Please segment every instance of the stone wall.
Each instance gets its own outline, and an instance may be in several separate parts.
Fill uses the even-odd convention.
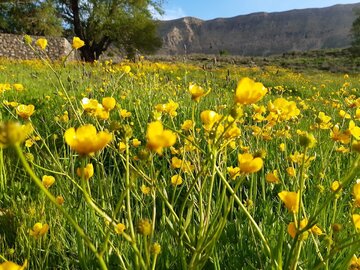
[[[0,57],[3,57],[15,59],[31,59],[38,58],[37,54],[26,44],[24,43],[24,39],[22,35],[18,35],[10,34],[0,33]],[[48,56],[53,60],[61,59],[67,55],[72,49],[71,44],[65,38],[61,37],[44,37],[48,40],[48,44],[45,50]],[[32,45],[38,53],[43,53],[35,44],[36,40],[41,37],[35,36],[31,36],[33,41]],[[68,60],[74,60],[75,56],[73,51],[69,56]]]

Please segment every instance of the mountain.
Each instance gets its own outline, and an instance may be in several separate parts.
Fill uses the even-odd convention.
[[[216,54],[223,53],[228,53],[232,55],[265,56],[292,51],[303,51],[330,48],[342,48],[347,47],[351,44],[350,28],[356,16],[354,10],[360,7],[360,3],[355,4],[337,5],[329,7],[294,10],[283,12],[266,13],[264,12],[238,16],[230,18],[219,18],[211,20],[202,20],[192,17],[188,17],[167,21],[159,21],[158,30],[164,44],[157,54],[162,55],[174,55],[194,53]]]

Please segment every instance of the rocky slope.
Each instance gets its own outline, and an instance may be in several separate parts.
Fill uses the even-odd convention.
[[[234,55],[264,56],[292,51],[303,51],[330,48],[343,48],[349,46],[351,41],[350,32],[351,26],[356,16],[354,10],[360,7],[360,3],[356,4],[337,5],[325,8],[294,10],[284,12],[268,13],[256,13],[228,18],[220,18],[206,21],[191,17],[159,22],[159,33],[163,41],[163,46],[157,53],[169,55],[196,53],[217,54],[222,52]]]

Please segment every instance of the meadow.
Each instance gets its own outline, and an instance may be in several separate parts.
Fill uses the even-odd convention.
[[[75,62],[50,62],[43,53],[42,60],[20,61],[0,59],[0,269],[271,269],[360,269],[360,209],[360,126],[360,76],[356,74],[332,73],[316,70],[294,71],[275,66],[248,67],[229,64],[207,68],[200,64],[182,62],[172,63],[150,62],[142,58],[136,63],[125,61],[118,63],[106,62],[90,64]]]

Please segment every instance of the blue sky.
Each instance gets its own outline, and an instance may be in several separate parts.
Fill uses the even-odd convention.
[[[339,4],[347,4],[360,2],[360,0],[351,1],[331,0],[247,0],[249,1],[241,0],[164,0],[164,4],[163,6],[165,13],[160,19],[169,20],[187,16],[195,17],[206,20],[221,17],[230,17],[247,14],[255,12],[269,12],[284,11],[292,9],[299,9],[317,7],[324,7]]]

